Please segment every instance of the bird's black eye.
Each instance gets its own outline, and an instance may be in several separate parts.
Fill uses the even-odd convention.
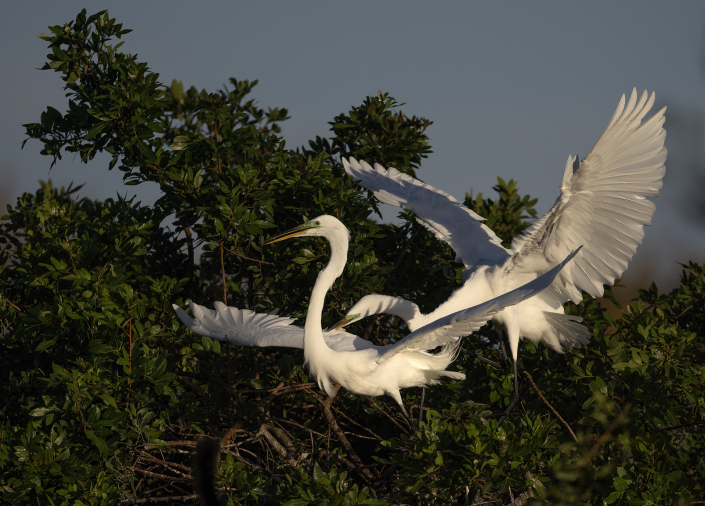
[[[320,225],[320,221],[316,221],[316,223],[315,221],[316,225]]]

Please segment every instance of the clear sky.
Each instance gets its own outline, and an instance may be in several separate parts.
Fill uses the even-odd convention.
[[[634,262],[647,265],[646,257],[658,260],[654,273],[671,278],[679,271],[676,261],[705,260],[705,225],[692,218],[693,199],[702,194],[705,179],[695,180],[696,171],[703,175],[705,120],[705,2],[476,2],[361,1],[351,2],[276,1],[238,2],[194,1],[146,2],[44,2],[6,2],[0,9],[3,76],[0,85],[3,115],[0,119],[0,191],[7,200],[37,188],[37,180],[51,178],[57,184],[87,183],[81,194],[97,199],[136,191],[145,204],[157,200],[156,188],[122,186],[120,171],[107,172],[107,164],[98,159],[86,167],[67,157],[49,173],[50,160],[37,154],[41,147],[36,141],[19,150],[25,133],[22,124],[36,121],[48,104],[63,110],[67,105],[56,73],[35,70],[45,62],[46,43],[35,36],[53,25],[72,20],[85,4],[92,6],[89,13],[105,8],[133,32],[125,37],[124,51],[135,52],[168,84],[174,78],[213,92],[231,77],[261,81],[254,94],[261,106],[285,106],[293,117],[282,126],[289,147],[328,133],[327,121],[381,89],[405,103],[404,112],[434,120],[429,132],[434,151],[418,172],[419,178],[460,198],[471,188],[489,195],[497,176],[518,179],[521,191],[539,198],[539,213],[547,211],[556,198],[567,155],[585,156],[606,126],[622,93],[630,93],[633,87],[657,91],[657,108],[667,104],[668,170],[654,221]]]

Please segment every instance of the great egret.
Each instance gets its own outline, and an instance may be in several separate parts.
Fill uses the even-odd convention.
[[[655,95],[644,92],[639,102],[635,88],[626,107],[624,94],[606,129],[586,158],[579,162],[570,155],[565,167],[560,196],[550,211],[523,234],[513,239],[511,250],[504,249],[498,237],[482,223],[484,219],[444,192],[391,168],[387,171],[378,164],[373,168],[363,161],[342,159],[346,172],[383,202],[416,212],[418,222],[452,247],[466,267],[463,285],[433,312],[423,315],[412,302],[376,295],[379,306],[393,307],[414,315],[406,324],[418,327],[465,307],[479,304],[524,283],[545,271],[579,245],[585,245],[572,264],[560,273],[550,288],[535,297],[497,313],[493,319],[508,339],[514,363],[514,394],[506,412],[510,411],[518,400],[517,352],[520,337],[547,344],[557,351],[589,343],[590,334],[577,317],[564,314],[563,304],[570,300],[577,303],[582,301],[581,289],[596,298],[603,295],[605,285],[611,285],[625,270],[643,237],[643,227],[650,224],[656,206],[645,198],[657,196],[662,185],[666,158],[664,118],[665,107],[645,122],[641,122],[654,103]],[[340,327],[371,313],[355,307],[335,327]]]
[[[548,287],[563,266],[575,256],[576,252],[571,253],[559,264],[541,276],[520,287],[475,307],[453,313],[424,326],[393,345],[378,346],[344,332],[325,333],[320,326],[325,294],[343,271],[347,257],[349,232],[341,222],[332,216],[323,215],[270,239],[267,244],[299,236],[318,236],[327,239],[331,247],[331,261],[319,275],[313,288],[304,329],[290,325],[291,319],[227,307],[221,303],[216,303],[216,311],[207,311],[193,304],[195,321],[177,306],[173,305],[181,320],[192,330],[203,335],[240,344],[259,346],[282,346],[303,347],[305,361],[312,376],[323,390],[332,398],[337,394],[334,382],[354,393],[371,396],[388,395],[398,403],[402,412],[413,423],[402,403],[400,389],[438,384],[441,377],[464,380],[465,374],[445,370],[456,356],[461,337],[477,330],[493,315],[507,306],[519,303]],[[426,351],[442,345],[440,353],[433,354]]]

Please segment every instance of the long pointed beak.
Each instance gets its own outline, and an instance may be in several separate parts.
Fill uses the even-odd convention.
[[[347,325],[358,318],[360,315],[359,313],[357,314],[347,315],[345,316],[335,324],[332,326],[328,328],[328,331],[336,330],[341,328]]]
[[[344,317],[335,324],[327,329],[329,330],[327,331],[337,330],[345,326],[348,322],[347,318]]]
[[[308,228],[304,225],[300,225],[284,232],[268,240],[265,244],[266,245],[298,236],[302,235]]]

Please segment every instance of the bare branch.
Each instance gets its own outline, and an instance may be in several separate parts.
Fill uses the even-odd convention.
[[[702,425],[705,424],[705,422],[693,422],[695,423],[690,423],[667,427],[658,429],[652,431],[648,431],[651,433],[655,433],[682,428]],[[696,503],[691,503],[694,504]]]
[[[173,502],[189,500],[197,499],[199,495],[195,494],[190,495],[176,496],[163,497],[147,498],[121,501],[119,504],[139,504],[153,502]]]
[[[534,382],[531,376],[527,371],[523,371],[529,380],[533,388],[542,400],[550,409],[557,417],[568,430],[576,443],[578,443],[577,437],[570,426],[544,397]]]
[[[220,258],[221,272],[223,288],[223,302],[227,307],[227,293],[226,288],[227,288],[225,272],[224,266],[224,262],[223,253],[224,247],[222,243],[220,243]]]
[[[334,407],[330,406],[334,409],[341,415],[349,421],[358,427],[366,431],[372,435],[380,441],[384,440],[383,439],[368,428],[356,422],[349,417],[344,413],[338,409]]]
[[[263,424],[257,433],[258,436],[264,436],[272,448],[274,448],[285,460],[290,466],[294,468],[298,467],[298,463],[280,443],[269,431],[273,428],[267,426],[266,424]]]
[[[348,454],[351,461],[356,465],[356,471],[369,485],[374,478],[369,469],[365,468],[364,464],[350,444],[345,435],[338,425],[331,411],[330,406],[334,398],[329,397],[324,400],[317,396],[320,403],[323,414],[331,429],[334,432]],[[340,387],[338,384],[338,390]]]
[[[150,472],[137,467],[131,467],[132,470],[153,478],[163,479],[169,481],[191,481],[191,477],[178,477],[170,476],[162,474]]]
[[[234,255],[244,259],[263,264],[275,266],[275,264],[261,260],[254,259],[235,252],[223,246],[222,246],[225,250]]]
[[[10,301],[7,297],[3,296],[0,296],[3,299],[11,306],[17,310],[18,312],[22,312],[22,310]]]
[[[371,397],[365,396],[365,398],[369,401],[382,413],[393,423],[408,436],[410,434],[407,429],[406,429],[401,425],[390,415],[375,402]]]
[[[138,459],[143,461],[150,462],[162,465],[166,467],[173,467],[175,472],[180,472],[176,470],[185,471],[189,473],[191,472],[191,467],[181,464],[162,460],[151,457],[139,456]]]

